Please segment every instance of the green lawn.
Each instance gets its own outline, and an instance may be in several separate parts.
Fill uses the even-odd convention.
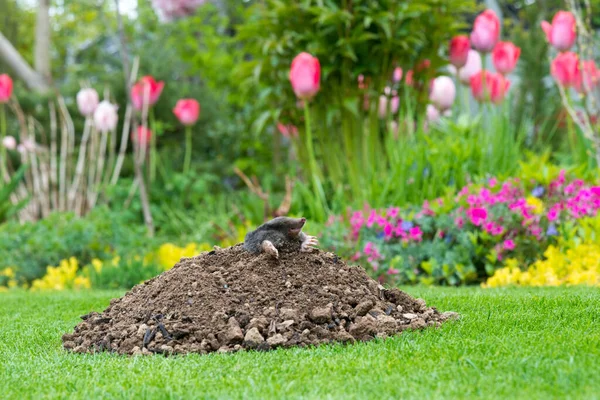
[[[0,294],[0,399],[41,398],[251,398],[489,398],[600,398],[600,291],[596,289],[515,289],[499,290],[431,288],[409,288],[408,291],[440,309],[459,311],[464,318],[424,332],[406,332],[396,338],[343,347],[339,345],[308,349],[280,350],[268,353],[251,352],[228,355],[191,356],[166,358],[161,356],[130,358],[105,354],[95,356],[70,354],[62,350],[60,336],[79,322],[79,316],[91,310],[102,310],[112,298],[123,292],[100,292],[29,294],[21,292]]]

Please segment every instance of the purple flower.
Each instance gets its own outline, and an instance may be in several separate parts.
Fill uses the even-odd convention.
[[[543,196],[545,192],[545,190],[543,186],[536,186],[532,191],[532,196],[539,198]]]
[[[548,236],[554,236],[558,235],[558,232],[556,227],[554,224],[550,224],[548,227],[546,234]]]
[[[413,229],[414,224],[410,221],[402,221],[401,226],[402,230],[407,231],[409,231],[412,227]]]

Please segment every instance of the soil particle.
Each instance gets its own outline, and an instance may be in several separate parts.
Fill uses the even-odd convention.
[[[103,313],[91,312],[84,316],[73,332],[63,335],[63,348],[77,353],[106,351],[132,355],[187,353],[232,352],[250,349],[264,351],[282,347],[317,345],[334,341],[349,343],[397,334],[407,329],[420,329],[430,326],[438,326],[445,321],[459,318],[458,313],[448,312],[443,314],[398,289],[387,290],[369,277],[361,267],[347,265],[335,255],[317,250],[305,253],[299,252],[299,248],[282,248],[277,261],[264,254],[250,254],[240,244],[226,249],[219,248],[192,258],[183,258],[172,269],[133,288],[121,298],[112,300]]]

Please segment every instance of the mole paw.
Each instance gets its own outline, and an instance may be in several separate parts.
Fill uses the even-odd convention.
[[[318,244],[318,240],[316,237],[312,236],[307,236],[305,240],[302,243],[301,247],[301,251],[306,252],[310,251],[313,249],[317,248]]]
[[[262,248],[265,253],[277,259],[278,257],[278,251],[271,241],[264,241],[262,244]]]

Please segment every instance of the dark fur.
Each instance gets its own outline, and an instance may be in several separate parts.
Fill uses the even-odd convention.
[[[297,234],[290,233],[290,230],[296,228],[303,228],[304,223],[301,218],[278,217],[267,222],[260,226],[255,230],[250,232],[245,236],[244,247],[247,251],[254,253],[260,253],[262,249],[261,245],[263,241],[268,240],[278,249],[287,243],[294,242],[301,242],[306,238],[305,234],[301,231]]]

